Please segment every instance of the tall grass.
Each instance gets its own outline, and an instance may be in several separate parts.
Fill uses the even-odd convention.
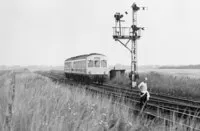
[[[139,83],[145,78],[143,77],[148,77],[148,87],[151,92],[168,95],[180,97],[185,97],[189,99],[193,99],[198,100],[200,101],[200,79],[193,78],[187,77],[176,76],[165,73],[151,72],[147,72],[149,73],[140,73],[140,80],[137,82]],[[111,79],[111,83],[122,85],[129,85],[130,87],[130,81],[127,74],[123,76],[118,76],[112,80]]]
[[[52,83],[49,79],[41,76],[29,73],[23,73],[25,74],[16,75],[16,79],[15,88],[16,86],[15,98],[13,106],[12,125],[12,131],[39,131],[52,130],[59,131],[68,130],[77,131],[86,130],[90,131],[103,130],[121,130],[119,131],[128,130],[134,127],[130,123],[133,118],[129,116],[128,109],[120,107],[119,105],[113,105],[110,100],[101,97],[97,95],[95,96],[88,95],[85,91],[79,88],[67,86],[65,88],[64,86]],[[0,126],[0,130],[4,130],[5,121],[8,96],[6,95],[8,91],[6,90],[10,85],[9,78],[11,81],[11,76],[5,76],[0,78],[6,78],[3,84],[4,86],[0,88],[2,93],[0,97],[1,103],[1,109]],[[68,89],[71,88],[72,90]]]
[[[127,74],[125,74],[121,76],[119,75],[118,75],[111,80],[110,83],[122,85],[127,85],[127,87],[130,83],[130,80]]]
[[[149,79],[148,83],[149,87],[152,92],[163,93],[170,95],[184,97],[191,99],[193,99],[200,100],[200,79],[196,79],[188,77],[179,77],[172,75],[165,74],[161,74],[154,72],[149,72],[151,73],[145,75],[149,78]]]
[[[127,107],[117,104],[113,104],[111,99],[104,98],[97,95],[90,95],[83,89],[72,86],[55,84],[45,77],[31,73],[22,73],[15,76],[15,97],[13,105],[12,116],[12,122],[11,127],[12,131],[153,131],[160,131],[165,130],[165,123],[160,123],[153,121],[149,120],[145,117],[140,117],[133,115]],[[3,82],[0,91],[0,130],[4,130],[5,121],[6,115],[6,110],[8,102],[8,89],[10,85],[12,78],[10,74],[8,74],[0,77],[1,82]]]

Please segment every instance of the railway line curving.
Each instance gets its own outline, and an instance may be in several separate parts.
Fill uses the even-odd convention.
[[[196,121],[198,124],[200,121],[200,103],[199,101],[195,101],[168,96],[154,93],[150,93],[151,97],[148,103],[147,104],[147,109],[149,110],[142,113],[161,119],[169,121],[168,122],[173,121],[168,117],[161,117],[156,111],[160,110],[159,111],[159,113],[164,114],[173,114],[182,118],[197,120]],[[127,89],[127,87],[122,87],[117,85],[113,85],[107,84],[99,85],[95,83],[93,83],[86,89],[91,92],[96,93],[100,93],[101,95],[105,95],[112,98],[117,99],[120,101],[123,101],[126,105],[123,106],[127,106],[132,110],[134,110],[138,112],[141,110],[137,108],[133,108],[132,104],[137,105],[139,102],[139,91],[135,89]],[[54,81],[59,82],[65,82],[63,83],[69,82],[72,84],[77,84],[65,78],[64,74],[60,73],[52,72],[35,72],[42,75],[48,77]],[[200,129],[196,129],[185,124],[184,126],[185,126],[192,129],[196,131],[200,131]]]

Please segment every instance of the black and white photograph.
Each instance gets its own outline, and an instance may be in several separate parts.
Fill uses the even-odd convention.
[[[200,131],[200,22],[200,1],[196,0],[84,0],[0,0],[0,131]]]

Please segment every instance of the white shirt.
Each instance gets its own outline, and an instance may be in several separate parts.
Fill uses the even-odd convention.
[[[147,83],[141,82],[138,86],[138,87],[142,93],[144,93],[142,96],[146,94],[147,92],[147,100],[149,100],[150,96],[149,92],[147,90]]]
[[[145,93],[147,90],[147,83],[141,82],[138,86],[138,87],[142,93]]]

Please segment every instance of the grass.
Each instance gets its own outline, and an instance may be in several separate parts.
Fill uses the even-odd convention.
[[[166,129],[163,121],[162,123],[149,120],[144,116],[139,117],[132,114],[129,109],[123,106],[116,104],[112,103],[111,99],[101,97],[98,95],[92,95],[88,93],[82,88],[66,85],[55,84],[51,80],[47,78],[30,72],[18,74],[15,77],[15,96],[14,103],[12,103],[12,113],[11,126],[11,130],[16,131],[83,131],[161,131]],[[8,94],[12,81],[12,73],[8,72],[7,74],[0,76],[1,83],[0,94],[0,130],[3,131],[5,127],[6,112],[8,104]],[[175,125],[171,128],[176,128],[181,131],[183,127]]]
[[[200,102],[200,78],[184,77],[174,75],[166,73],[150,72],[144,73],[146,72],[142,72],[141,74],[140,72],[140,79],[138,83],[139,83],[145,78],[143,77],[148,77],[148,90],[151,92],[168,95],[179,97],[184,97],[190,99],[199,100]],[[128,75],[121,76],[123,77],[118,76],[112,80],[111,79],[111,83],[122,85],[125,85],[130,87],[130,81],[128,77]]]
[[[174,76],[183,77],[188,77],[196,79],[200,78],[200,70],[198,69],[151,69],[147,70],[149,69],[144,70],[146,69],[142,70],[142,69],[139,71],[144,72],[156,72],[164,74],[169,74]]]
[[[130,82],[130,80],[127,74],[125,74],[122,76],[118,75],[110,81],[110,83],[122,85],[127,85],[128,86]]]

